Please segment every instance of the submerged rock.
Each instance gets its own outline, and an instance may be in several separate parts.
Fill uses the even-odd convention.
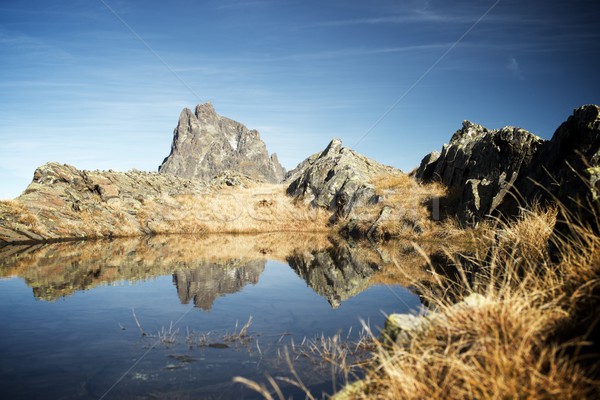
[[[295,169],[291,171],[286,178],[288,184],[287,193],[301,199],[315,207],[321,207],[337,212],[342,216],[348,216],[355,208],[378,201],[374,185],[370,183],[375,177],[386,174],[403,174],[400,170],[379,163],[343,146],[341,140],[333,139],[323,152],[315,154],[305,160]]]
[[[284,179],[285,171],[274,153],[270,157],[264,142],[260,138],[259,132],[255,130],[250,130],[243,124],[217,114],[210,103],[196,106],[195,113],[186,108],[181,112],[178,124],[175,130],[170,154],[165,159],[159,168],[160,173],[174,175],[189,179],[196,178],[207,182],[220,173],[229,170],[242,173],[256,179],[278,184]]]

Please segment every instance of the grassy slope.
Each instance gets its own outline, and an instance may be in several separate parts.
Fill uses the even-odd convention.
[[[599,387],[597,379],[598,344],[590,341],[596,340],[600,291],[600,236],[589,226],[569,220],[570,234],[568,239],[554,231],[557,212],[534,207],[532,211],[524,212],[520,219],[510,224],[501,224],[480,239],[483,251],[476,252],[467,260],[453,259],[458,273],[453,277],[440,276],[437,285],[421,287],[431,308],[435,309],[426,328],[402,342],[387,346],[379,343],[376,357],[367,369],[367,379],[344,394],[351,398],[412,399],[435,398],[593,398]],[[466,298],[474,293],[479,295],[472,304],[453,305],[449,299]],[[549,254],[549,242],[555,250]]]

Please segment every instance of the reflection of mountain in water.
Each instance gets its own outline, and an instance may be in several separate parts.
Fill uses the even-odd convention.
[[[333,243],[326,235],[280,234],[250,235],[211,235],[206,237],[180,236],[173,235],[99,241],[85,241],[24,246],[7,246],[0,249],[0,278],[18,276],[31,288],[36,298],[50,301],[101,285],[124,281],[138,281],[172,274],[179,297],[184,304],[193,300],[197,307],[208,310],[219,296],[239,292],[245,285],[257,283],[267,259],[287,262],[314,291],[328,300],[333,307],[373,285],[383,283],[409,285],[408,281],[400,275],[417,278],[422,260],[411,246],[396,245],[388,251],[381,249],[377,251],[370,247],[352,246],[345,242]],[[392,268],[389,259],[390,253],[394,261]]]
[[[187,304],[193,299],[195,306],[205,310],[210,310],[215,300],[220,296],[237,292],[241,290],[245,285],[258,283],[259,277],[264,270],[266,260],[260,260],[246,261],[240,260],[232,260],[213,264],[209,262],[197,268],[189,270],[177,270],[173,275],[173,280],[176,286],[179,297],[183,304]]]
[[[381,268],[381,264],[366,257],[367,253],[355,249],[346,244],[339,244],[336,246],[325,250],[306,252],[294,252],[287,260],[289,264],[307,283],[315,292],[327,299],[333,308],[338,308],[341,302],[356,295],[369,287],[370,278]]]
[[[204,237],[184,236],[161,236],[95,241],[82,241],[36,245],[7,246],[0,249],[0,277],[19,276],[31,287],[35,298],[52,301],[80,290],[87,290],[99,285],[123,281],[136,281],[172,274],[181,302],[186,303],[193,299],[196,306],[208,310],[218,296],[238,292],[247,284],[256,284],[268,258],[284,260],[288,254],[301,249],[317,249],[332,246],[325,235],[295,235],[292,241],[289,236],[272,234],[255,235],[213,235]]]

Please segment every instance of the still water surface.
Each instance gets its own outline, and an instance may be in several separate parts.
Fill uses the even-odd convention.
[[[0,254],[0,398],[57,399],[186,398],[257,398],[255,393],[231,381],[236,375],[266,383],[266,376],[291,376],[284,354],[287,348],[301,377],[318,398],[322,392],[331,393],[335,386],[329,365],[302,356],[302,339],[341,333],[344,339],[355,342],[364,320],[375,330],[383,325],[385,313],[415,311],[420,305],[418,297],[399,285],[377,284],[375,278],[380,268],[375,259],[345,244],[336,246],[320,238],[280,238],[264,236],[194,238],[177,236],[104,242],[55,244],[35,247],[3,248]],[[244,338],[234,337],[251,316],[252,322]],[[282,383],[284,393],[304,399],[292,386]],[[133,315],[133,309],[143,332],[143,336]]]

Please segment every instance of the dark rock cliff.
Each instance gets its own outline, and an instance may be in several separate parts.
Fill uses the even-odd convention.
[[[440,181],[448,187],[453,200],[456,214],[463,222],[472,223],[490,215],[515,216],[521,207],[526,206],[535,201],[546,202],[559,202],[584,219],[597,200],[600,178],[600,107],[593,105],[579,107],[557,130],[550,141],[546,141],[522,129],[509,127],[491,131],[481,126],[465,121],[462,128],[454,134],[449,144],[444,145],[440,154],[432,153],[425,157],[413,174],[415,178],[423,182]]]

